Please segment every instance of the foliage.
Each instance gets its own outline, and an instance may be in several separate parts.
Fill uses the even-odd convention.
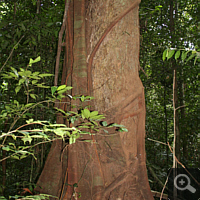
[[[145,90],[146,106],[147,115],[146,122],[146,148],[148,164],[147,169],[152,168],[159,179],[163,184],[162,186],[149,170],[149,178],[151,188],[156,191],[162,191],[167,175],[167,171],[172,165],[172,154],[169,150],[168,146],[158,142],[173,144],[173,104],[172,100],[173,76],[173,70],[177,69],[177,83],[178,103],[177,108],[179,121],[181,162],[187,167],[198,167],[199,159],[198,137],[199,131],[199,106],[199,94],[198,90],[199,80],[199,49],[200,45],[199,24],[199,20],[197,16],[199,15],[198,1],[194,0],[162,1],[150,1],[142,0],[140,6],[140,33],[141,37],[140,54],[140,64],[145,74],[140,70],[140,76],[143,82]],[[170,12],[170,5],[173,9],[173,12]]]
[[[8,158],[20,160],[26,158],[30,155],[37,159],[34,154],[34,148],[38,145],[53,141],[57,139],[68,140],[69,145],[75,143],[77,139],[86,134],[90,135],[97,134],[101,129],[108,133],[107,128],[114,127],[119,131],[127,131],[123,125],[113,124],[107,124],[106,121],[102,121],[105,117],[96,111],[90,111],[88,106],[84,107],[82,106],[73,105],[72,101],[78,100],[82,103],[92,100],[92,97],[82,95],[73,97],[67,93],[73,87],[64,85],[58,86],[51,86],[51,97],[47,97],[47,99],[39,102],[37,102],[38,95],[35,94],[37,88],[50,88],[49,86],[46,86],[44,82],[40,83],[43,78],[46,77],[53,76],[50,74],[31,71],[32,64],[40,61],[40,57],[38,57],[34,60],[30,59],[26,69],[20,68],[20,71],[10,66],[10,70],[1,75],[3,80],[2,91],[8,90],[7,85],[9,80],[13,80],[15,84],[14,86],[14,90],[17,95],[23,87],[26,98],[26,103],[21,103],[19,98],[13,100],[9,103],[5,103],[1,112],[0,119],[1,123],[6,123],[6,121],[10,121],[10,126],[8,132],[2,132],[0,136],[1,143],[0,148],[4,151],[9,152],[9,156],[2,158],[0,162]],[[62,99],[65,99],[68,98],[67,104],[71,105],[71,109],[65,111],[56,106],[54,107],[55,115],[62,115],[70,126],[64,124],[52,123],[48,120],[35,120],[32,118],[32,110],[36,107],[46,104],[46,108],[50,104],[63,104]],[[90,140],[82,140],[86,142],[93,142]],[[41,195],[40,197],[34,197],[37,199],[42,199]],[[29,95],[32,99],[32,101],[29,100]]]
[[[91,111],[86,108],[79,108],[75,105],[70,106],[77,109],[77,111],[65,111],[56,107],[57,114],[61,112],[67,121],[74,125],[77,120],[79,125],[68,127],[64,124],[60,124],[52,123],[48,121],[44,120],[43,121],[39,120],[36,121],[32,118],[30,118],[31,113],[27,112],[35,107],[41,104],[46,103],[55,103],[58,101],[62,104],[62,99],[66,97],[66,93],[73,88],[70,86],[62,85],[58,87],[56,86],[51,87],[51,92],[52,96],[49,100],[45,100],[41,102],[29,103],[29,96],[34,99],[37,97],[34,93],[34,88],[37,87],[46,88],[50,88],[44,84],[46,83],[38,83],[43,77],[52,76],[52,74],[41,74],[40,72],[36,72],[32,73],[31,70],[20,68],[19,73],[15,68],[11,67],[12,72],[7,72],[2,75],[3,79],[12,79],[17,80],[15,91],[17,95],[20,89],[24,86],[24,92],[27,97],[27,104],[20,104],[16,99],[10,103],[5,105],[5,109],[1,111],[0,120],[2,123],[8,120],[13,122],[10,127],[8,132],[6,133],[3,132],[0,137],[3,142],[1,146],[3,150],[13,152],[11,157],[16,159],[20,159],[24,158],[30,154],[34,156],[35,155],[25,150],[34,147],[32,146],[22,146],[16,147],[15,143],[11,143],[5,144],[7,137],[11,137],[15,142],[18,138],[23,141],[24,145],[27,143],[31,144],[34,139],[42,139],[45,141],[51,141],[57,139],[64,139],[69,136],[69,144],[75,143],[77,138],[78,138],[83,134],[87,134],[91,135],[91,132],[95,133],[99,131],[102,127],[106,128],[113,127],[118,127],[120,131],[127,131],[122,125],[114,124],[109,125],[105,122],[97,123],[104,118],[104,115],[100,115],[97,111]],[[73,97],[71,95],[67,94],[68,97],[73,100],[80,99],[81,102],[88,101],[88,99],[93,99],[89,96]],[[22,118],[29,118],[26,123],[18,127],[17,124],[18,120]],[[32,66],[33,63],[40,61],[40,56],[34,60],[31,58],[28,66]],[[33,129],[33,125],[38,127]],[[39,144],[42,142],[34,144],[34,146]],[[13,127],[17,127],[14,130]],[[54,135],[50,134],[54,132]],[[30,85],[33,87],[31,89]]]
[[[86,96],[71,96],[69,88],[59,83],[59,87],[51,87],[53,80],[53,76],[47,76],[43,74],[53,74],[55,62],[58,32],[62,23],[64,0],[41,0],[39,8],[36,0],[23,0],[11,1],[5,0],[0,2],[0,65],[5,67],[0,67],[1,76],[0,83],[0,130],[2,145],[5,150],[0,152],[1,158],[9,157],[13,155],[16,159],[7,159],[7,166],[6,170],[7,178],[5,194],[14,194],[22,188],[28,187],[32,192],[36,180],[43,166],[50,147],[49,143],[55,138],[63,139],[70,138],[70,142],[74,142],[77,137],[81,137],[80,130],[83,135],[92,128],[95,134],[102,127],[106,133],[108,125],[103,121],[103,116],[96,111],[90,111],[89,107],[70,107],[71,102],[79,101],[84,103],[93,98]],[[173,131],[173,113],[172,98],[173,70],[176,66],[178,79],[178,106],[184,106],[178,110],[179,118],[181,160],[187,167],[197,167],[199,162],[199,149],[198,145],[199,137],[199,51],[200,44],[199,25],[199,5],[197,0],[157,1],[142,0],[140,6],[140,34],[141,38],[140,53],[140,64],[146,75],[140,70],[140,76],[143,82],[145,90],[147,116],[146,125],[146,148],[148,164],[153,169],[160,180],[164,183],[166,178],[167,170],[171,167],[172,155],[168,148],[160,143],[148,140],[148,138],[165,143],[169,141],[172,145]],[[73,125],[69,131],[67,126],[55,126],[56,115],[61,115]],[[58,107],[54,107],[55,100],[59,105],[65,96],[69,104],[69,111],[63,111]],[[162,188],[149,172],[150,185],[153,190],[161,191]],[[173,35],[170,29],[170,2],[173,2],[174,18]],[[34,63],[39,57],[43,57],[40,62]],[[63,50],[60,59],[63,63]],[[0,180],[2,180],[3,174],[1,169]],[[36,59],[29,61],[31,57]],[[62,64],[60,64],[60,70],[62,70]],[[6,156],[2,157],[5,152]]]
[[[32,129],[43,128],[38,124],[27,125],[26,120],[31,119],[35,121],[47,121],[51,124],[55,123],[57,114],[55,114],[53,99],[50,89],[39,86],[52,86],[54,76],[39,77],[40,79],[30,77],[31,75],[38,76],[35,72],[39,72],[39,74],[52,74],[54,70],[58,32],[62,23],[64,5],[64,1],[60,0],[50,1],[46,0],[42,0],[40,6],[35,0],[21,1],[23,0],[11,1],[0,1],[0,69],[1,75],[15,72],[11,69],[11,65],[18,73],[24,73],[20,68],[26,69],[32,72],[30,76],[27,74],[26,78],[19,75],[19,78],[4,79],[0,77],[0,113],[1,117],[0,130],[0,134],[15,130],[25,124],[24,128],[28,130]],[[21,150],[27,145],[31,148],[23,150],[28,152],[25,159],[18,160],[14,159],[6,159],[6,172],[0,167],[0,180],[3,180],[0,186],[0,193],[7,196],[18,193],[23,188],[28,188],[32,191],[43,166],[50,147],[50,142],[44,143],[34,146],[36,141],[42,141],[44,138],[33,138],[31,145],[27,141],[25,144],[21,137],[26,137],[21,133],[15,132],[18,137],[15,141],[11,136],[6,137],[4,146],[12,143],[16,145],[16,150],[12,145],[8,147],[16,151]],[[31,66],[26,66],[29,62],[29,58],[37,58],[41,55],[42,61],[35,63]],[[0,150],[1,158],[9,157],[15,152],[9,151],[4,151]],[[2,173],[6,173],[6,182],[4,182],[4,174]],[[28,84],[28,89],[25,82],[31,80]],[[23,154],[17,154],[19,159]],[[10,110],[6,110],[6,106],[10,107]],[[13,130],[9,130],[13,123]],[[5,165],[4,159],[1,166]],[[27,138],[33,135],[29,133]],[[52,136],[57,134],[51,132]],[[32,156],[27,155],[35,155],[36,159]],[[16,95],[16,90],[20,89]],[[7,115],[12,114],[12,117]],[[37,86],[35,84],[42,84]],[[46,102],[43,102],[44,98]],[[29,105],[27,107],[27,101]],[[4,109],[4,115],[2,112]]]
[[[163,60],[164,62],[167,57],[167,61],[168,60],[174,56],[174,57],[177,62],[177,60],[180,56],[183,63],[186,60],[185,64],[193,58],[194,58],[194,66],[196,63],[197,59],[200,59],[200,50],[199,48],[196,52],[196,50],[189,50],[181,49],[183,50],[177,49],[179,50],[171,49],[166,49],[163,53]],[[189,54],[190,54],[189,57],[188,54]],[[187,55],[188,57],[187,59]]]

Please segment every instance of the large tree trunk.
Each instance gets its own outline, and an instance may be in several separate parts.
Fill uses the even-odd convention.
[[[124,125],[130,131],[122,133],[115,132],[112,129],[108,134],[100,133],[90,138],[93,142],[89,143],[78,141],[69,147],[67,153],[62,154],[63,155],[62,161],[67,160],[68,164],[63,166],[59,156],[61,148],[61,144],[53,145],[38,183],[43,188],[38,191],[58,196],[64,199],[76,199],[80,193],[83,200],[93,199],[98,200],[124,199],[151,200],[153,199],[148,182],[146,167],[145,144],[145,107],[144,90],[138,74],[139,60],[139,35],[138,12],[139,0],[92,0],[88,1],[82,0],[75,0],[71,3],[68,15],[72,18],[68,20],[67,39],[66,44],[71,44],[71,39],[73,34],[73,45],[65,46],[69,56],[74,55],[66,62],[68,74],[65,74],[65,83],[69,82],[69,75],[74,90],[72,94],[89,94],[96,97],[92,108],[106,115],[106,119],[108,123],[118,122]],[[56,163],[58,166],[58,173],[55,179],[56,184],[49,184],[53,179],[49,177],[51,173],[55,175]],[[85,63],[87,57],[87,73],[86,73]],[[70,71],[73,64],[73,72]],[[75,23],[72,27],[71,22]]]

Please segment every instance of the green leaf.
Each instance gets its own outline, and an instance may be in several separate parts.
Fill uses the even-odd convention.
[[[184,62],[185,59],[187,55],[187,52],[183,51],[181,57],[182,61]]]
[[[31,58],[30,57],[29,66],[32,66],[32,64],[40,61],[41,59],[41,57],[39,56],[34,60]]]
[[[94,111],[90,113],[90,118],[94,116],[97,116],[98,115],[98,111]]]
[[[14,104],[18,105],[16,106],[19,107],[19,102],[16,100],[14,100]]]
[[[34,61],[34,63],[38,62],[42,59],[41,58],[39,55]]]
[[[190,60],[196,55],[194,54],[192,54],[187,58],[186,63]]]
[[[86,118],[87,120],[90,116],[90,111],[89,110],[85,108],[86,109],[82,110],[82,118],[85,119]]]
[[[98,123],[96,121],[92,120],[91,121],[94,125],[98,126]],[[91,120],[91,117],[90,118]]]
[[[162,61],[165,61],[167,53],[168,50],[166,49],[163,53],[162,59],[164,60]]]
[[[12,156],[11,157],[11,158],[19,160],[20,159],[19,156],[15,155],[14,155]]]
[[[39,74],[40,77],[43,77],[54,76],[53,74],[43,73],[45,74]]]
[[[30,107],[34,105],[34,103],[30,103],[25,105],[26,108]]]
[[[67,87],[65,86],[67,85],[62,85],[58,87],[57,90],[57,91],[62,90]]]
[[[175,60],[177,60],[180,56],[180,50],[178,50],[175,55]]]
[[[17,86],[15,89],[16,95],[18,93],[21,88],[21,86]]]
[[[24,73],[26,77],[28,77],[33,73],[29,70],[26,70]]]
[[[32,72],[32,76],[36,76],[41,73],[39,72],[34,72],[33,74]]]
[[[30,120],[26,120],[27,125],[28,124],[33,123],[34,120],[32,119],[28,119]]]
[[[11,109],[11,107],[6,105],[5,107],[7,111],[10,111]]]
[[[67,85],[66,90],[70,90],[74,87],[69,86],[68,87]]]
[[[194,60],[194,65],[195,65],[198,58],[197,55]]]
[[[62,90],[60,90],[59,89],[58,94],[62,94],[66,92],[67,91],[66,88]]]
[[[56,90],[57,90],[57,86],[52,86],[51,89],[51,93],[53,96]]]
[[[35,84],[39,81],[37,80],[33,80],[32,83],[33,86]]]
[[[19,75],[23,77],[27,77],[31,75],[33,73],[31,71],[27,70],[28,71],[24,71],[18,72]]]
[[[81,101],[84,102],[85,98],[82,94],[81,99]]]
[[[63,137],[65,133],[65,131],[64,131],[60,128],[58,128],[54,130],[54,133],[59,136]]]
[[[28,155],[22,155],[21,157],[20,155],[20,160],[22,160],[24,158],[28,157]]]
[[[128,129],[121,127],[123,128],[119,128],[118,131],[121,132],[128,132]]]
[[[62,98],[66,97],[63,95],[58,95],[57,98],[58,100],[62,100]]]
[[[14,143],[13,143],[9,143],[9,145],[14,147],[15,149],[16,147]]]
[[[21,139],[24,143],[25,145],[26,142],[30,142],[28,143],[31,144],[32,139],[29,135],[29,137],[25,137]]]
[[[26,136],[30,135],[29,134],[29,132],[21,130],[18,130],[16,131]]]
[[[105,133],[109,133],[107,130],[103,129],[103,130]]]
[[[14,74],[16,73],[9,72],[10,78],[14,77],[12,78],[18,78],[18,75]]]
[[[34,94],[30,94],[31,98],[36,99],[36,95]]]
[[[6,146],[1,148],[6,151],[10,151],[11,150],[9,146]]]
[[[112,124],[111,124],[107,127],[124,127],[124,125],[116,124],[118,123],[114,123]]]
[[[70,120],[73,125],[76,120],[76,118],[77,117],[73,116],[69,118],[71,119]],[[83,117],[83,119],[84,119],[84,118]]]
[[[85,128],[89,129],[90,127],[91,126],[81,125],[77,128]]]
[[[26,81],[24,80],[26,79],[22,78],[20,79],[18,84],[20,85]]]
[[[12,71],[14,72],[17,77],[19,76],[17,70],[15,68],[11,67]]]
[[[4,196],[0,196],[0,200],[7,200]]]
[[[50,88],[50,86],[47,86],[43,85],[44,83],[40,84],[36,84],[37,87],[42,88]]]
[[[171,50],[169,49],[167,57],[167,61],[169,59],[174,55],[175,51],[176,50]]]
[[[90,117],[90,119],[95,120],[100,120],[105,118],[105,116],[103,115],[98,115]]]
[[[36,75],[31,74],[29,77],[30,78],[34,79],[39,80],[42,78],[40,77],[39,77]]]
[[[12,138],[15,140],[16,140],[16,136],[13,134],[11,134]]]
[[[103,121],[102,124],[103,126],[107,126],[108,125],[106,121]]]

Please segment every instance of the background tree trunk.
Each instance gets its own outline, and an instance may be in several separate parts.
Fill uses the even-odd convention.
[[[139,31],[138,6],[140,1],[127,0],[123,1],[117,0],[93,0],[89,1],[81,0],[75,0],[70,5],[69,12],[74,12],[68,14],[71,18],[68,22],[67,36],[66,48],[68,57],[73,56],[67,64],[67,72],[62,79],[66,84],[70,75],[73,88],[73,94],[89,94],[95,97],[94,105],[91,107],[106,115],[106,119],[108,123],[116,122],[125,125],[129,131],[119,133],[112,130],[107,134],[102,132],[93,137],[87,136],[87,139],[94,141],[90,143],[79,141],[69,147],[67,154],[65,152],[63,159],[68,159],[68,166],[63,166],[60,161],[55,161],[52,157],[48,157],[44,170],[38,182],[41,187],[40,192],[61,196],[62,199],[76,199],[79,194],[81,194],[81,199],[93,199],[97,200],[110,199],[126,199],[149,200],[153,199],[148,182],[146,167],[145,142],[145,107],[144,90],[138,74],[139,60]],[[57,170],[51,166],[58,162],[59,167],[56,185],[51,190],[46,189],[51,187],[45,177],[50,175],[51,170]],[[59,148],[57,152],[52,148],[50,152],[50,156],[59,157]],[[74,34],[73,47],[69,49],[71,42],[71,34]],[[88,60],[87,73],[85,73],[84,61]],[[84,45],[84,30],[86,30],[86,49]],[[73,22],[73,30],[70,29],[69,23]],[[63,167],[62,176],[60,169],[61,164]],[[73,66],[72,72],[70,72],[71,66]],[[71,49],[74,53],[69,53]]]

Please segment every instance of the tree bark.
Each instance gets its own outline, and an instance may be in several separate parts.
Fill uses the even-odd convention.
[[[70,4],[69,13],[73,9],[73,14],[69,15],[74,20],[68,19],[68,23],[73,21],[73,31],[68,28],[67,32],[66,30],[68,41],[64,42],[71,47],[73,42],[73,49],[66,46],[66,51],[68,48],[68,57],[73,56],[68,63],[65,78],[65,84],[71,80],[73,88],[73,94],[89,94],[94,96],[95,100],[92,108],[106,115],[106,119],[108,123],[120,123],[126,126],[129,132],[116,132],[112,130],[107,134],[101,132],[92,137],[88,136],[84,139],[89,139],[94,141],[90,143],[79,141],[68,147],[67,154],[63,153],[65,159],[67,158],[67,167],[62,165],[60,161],[53,160],[52,156],[48,158],[43,172],[44,176],[37,181],[41,186],[48,183],[44,180],[48,170],[53,170],[52,164],[58,163],[59,168],[58,173],[57,184],[49,194],[53,194],[67,200],[72,199],[78,199],[78,195],[82,195],[80,199],[85,200],[91,199],[96,200],[111,200],[122,199],[153,200],[148,181],[146,166],[145,143],[145,106],[144,89],[140,80],[138,71],[139,61],[139,31],[138,6],[140,1],[127,0],[122,2],[119,0],[93,0],[89,1],[81,0],[75,0]],[[59,157],[59,150],[60,146],[59,144],[57,150],[51,149],[50,154]],[[47,190],[41,188],[40,192],[46,192]],[[72,33],[74,39],[72,43],[71,38]],[[64,167],[61,173],[60,166]],[[60,188],[62,182],[62,191]]]

